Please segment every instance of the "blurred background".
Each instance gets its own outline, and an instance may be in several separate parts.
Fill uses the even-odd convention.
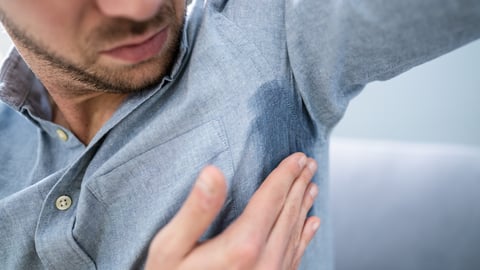
[[[398,140],[417,143],[437,143],[460,144],[470,146],[480,146],[480,42],[478,40],[448,54],[415,68],[395,78],[385,82],[375,82],[367,86],[364,91],[352,101],[344,118],[333,133],[333,137],[351,137],[367,139]]]
[[[419,143],[446,143],[480,147],[480,41],[476,41],[459,49],[411,70],[391,80],[384,82],[375,82],[367,86],[363,92],[351,102],[344,119],[339,123],[332,136],[339,137],[403,141]],[[0,57],[4,56],[11,44],[7,35],[1,30],[0,39]]]

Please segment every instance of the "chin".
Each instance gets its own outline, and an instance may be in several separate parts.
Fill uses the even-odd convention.
[[[93,76],[98,78],[94,86],[99,90],[106,92],[121,93],[129,93],[138,92],[147,89],[160,83],[170,70],[172,61],[167,61],[167,63],[159,58],[156,59],[152,59],[146,62],[114,70],[108,68],[98,69],[102,71]]]

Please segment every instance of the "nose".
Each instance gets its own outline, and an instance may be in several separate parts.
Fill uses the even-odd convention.
[[[115,17],[121,17],[137,21],[143,21],[148,19],[154,16],[157,12],[161,5],[165,0],[96,0],[99,10],[104,14],[108,16]]]

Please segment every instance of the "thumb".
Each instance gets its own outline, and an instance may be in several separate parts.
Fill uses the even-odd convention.
[[[182,258],[190,252],[196,245],[198,240],[207,229],[214,219],[220,210],[226,198],[226,184],[224,176],[219,169],[213,166],[207,166],[201,172],[194,185],[190,194],[179,211],[174,217],[155,237],[150,247],[150,256],[157,257],[156,254],[160,256],[165,255],[169,260]]]

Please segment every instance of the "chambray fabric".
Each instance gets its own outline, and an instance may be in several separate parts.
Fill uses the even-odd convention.
[[[348,103],[368,82],[388,78],[466,43],[480,36],[480,0],[413,0],[393,1],[371,0],[248,0],[197,0],[190,5],[180,55],[170,75],[158,86],[130,96],[87,146],[83,145],[67,130],[50,122],[51,112],[45,90],[16,51],[12,51],[1,72],[0,107],[0,261],[2,269],[135,269],[143,267],[150,240],[172,217],[180,207],[202,167],[211,163],[221,168],[228,179],[228,199],[220,214],[202,238],[207,239],[219,233],[241,213],[253,193],[268,173],[288,154],[301,150],[316,158],[320,167],[314,179],[321,191],[310,213],[322,217],[322,226],[304,256],[301,269],[333,269],[331,221],[328,212],[328,145],[330,132],[342,116]],[[56,210],[55,201],[61,194],[73,198],[73,206],[65,211]],[[57,137],[57,128],[69,134],[66,143]]]

